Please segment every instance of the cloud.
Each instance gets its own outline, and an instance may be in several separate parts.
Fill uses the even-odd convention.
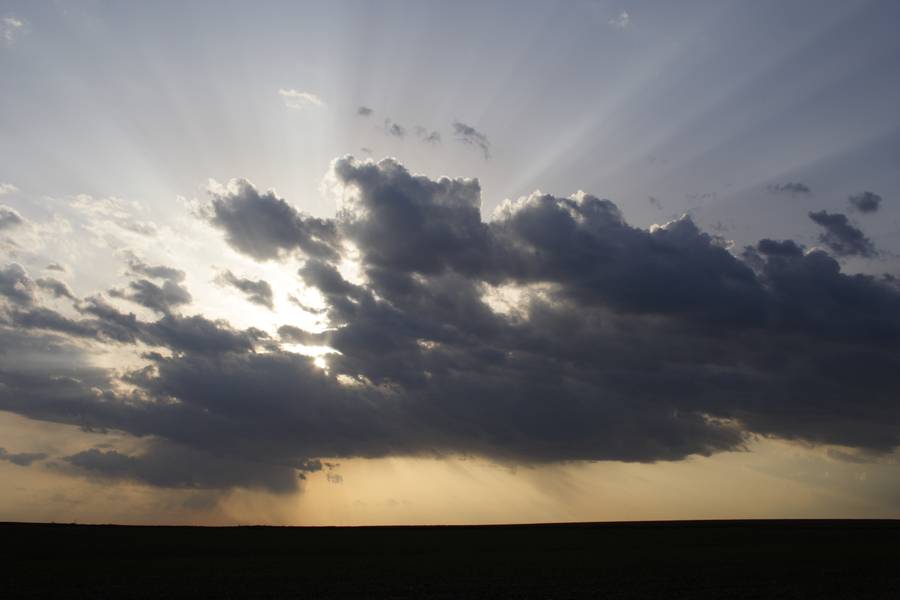
[[[14,16],[5,16],[0,21],[0,36],[7,46],[11,46],[17,41],[19,37],[25,33],[25,29],[26,23],[22,20]]]
[[[308,92],[303,92],[293,89],[286,89],[282,88],[278,92],[282,99],[286,107],[298,110],[305,110],[313,108],[321,108],[325,106],[324,102],[315,94]]]
[[[244,293],[248,301],[265,307],[271,310],[274,309],[273,297],[274,297],[272,289],[269,283],[264,280],[260,280],[254,281],[249,279],[236,277],[231,271],[225,271],[216,278],[216,282],[220,285],[233,287]]]
[[[75,298],[71,291],[65,283],[54,278],[40,278],[36,280],[37,286],[51,293],[56,298],[64,298],[75,299]]]
[[[20,190],[16,186],[10,183],[6,183],[0,182],[0,196],[11,194],[18,192]]]
[[[141,454],[127,455],[114,450],[94,448],[62,458],[80,474],[108,480],[130,480],[158,487],[184,489],[224,489],[233,487],[257,488],[280,493],[288,493],[298,490],[298,478],[293,467],[281,467],[240,460],[228,460],[178,445],[154,442]]]
[[[34,462],[46,459],[48,455],[44,453],[8,453],[5,448],[0,447],[0,461],[6,461],[18,466],[28,467]]]
[[[374,112],[374,109],[364,106],[359,106],[357,110],[357,115],[365,117],[371,116]]]
[[[631,18],[628,12],[622,11],[615,17],[609,19],[607,23],[612,27],[619,29],[624,29],[630,26],[631,22]]]
[[[0,296],[5,297],[9,301],[15,304],[24,306],[29,305],[34,301],[34,293],[35,285],[22,266],[16,263],[12,263],[4,267],[0,267]]]
[[[485,159],[490,158],[490,142],[485,134],[466,124],[458,121],[453,121],[452,127],[457,140],[465,144],[480,148],[484,155]]]
[[[649,204],[658,210],[662,210],[663,208],[661,201],[657,198],[653,196],[649,196],[648,199]]]
[[[789,194],[793,196],[802,195],[809,195],[813,192],[808,185],[798,182],[786,182],[788,183],[768,184],[765,188],[772,194]]]
[[[843,257],[850,256],[873,257],[876,253],[874,245],[863,233],[860,229],[851,225],[845,214],[835,213],[829,213],[824,210],[816,212],[809,212],[809,218],[826,230],[819,237],[819,241],[837,255]]]
[[[333,258],[338,255],[333,246],[336,239],[335,223],[303,215],[276,195],[274,191],[260,192],[246,179],[234,179],[225,186],[216,186],[210,189],[212,199],[209,211],[206,216],[211,224],[225,232],[228,243],[237,251],[259,260],[275,259],[295,251],[300,250],[312,256]]]
[[[422,141],[431,144],[439,144],[441,141],[441,136],[439,132],[435,131],[431,131],[421,126],[416,126],[414,130],[416,137]]]
[[[26,220],[14,209],[8,206],[0,205],[0,231],[8,230],[22,225],[26,223]]]
[[[833,256],[790,240],[767,239],[736,252],[685,217],[646,229],[629,225],[614,202],[582,192],[566,197],[537,193],[502,204],[489,219],[483,218],[478,180],[417,176],[395,160],[361,161],[345,156],[333,162],[331,175],[345,201],[336,217],[311,223],[283,200],[241,179],[215,194],[207,216],[233,248],[260,261],[295,253],[304,257],[295,277],[321,296],[323,327],[311,332],[294,322],[277,323],[278,337],[203,316],[167,313],[146,321],[95,296],[74,303],[79,317],[70,318],[40,304],[41,296],[5,294],[0,335],[20,347],[44,347],[50,336],[143,352],[144,365],[123,372],[96,367],[87,357],[61,368],[26,368],[5,358],[0,365],[0,410],[97,431],[121,431],[142,439],[140,453],[98,448],[69,456],[64,463],[88,476],[130,480],[165,487],[293,489],[302,474],[321,467],[321,458],[474,455],[511,463],[612,460],[653,462],[744,449],[754,436],[767,436],[879,455],[900,446],[900,417],[894,408],[900,383],[900,286],[893,278],[844,273]],[[296,344],[331,348],[320,361],[295,351]],[[23,268],[9,268],[10,289],[30,278]],[[352,261],[359,276],[346,277],[346,261]],[[156,269],[138,262],[131,271]]]
[[[402,139],[406,136],[406,128],[388,118],[384,119],[384,130],[386,134],[395,137]]]
[[[848,201],[852,208],[862,213],[874,213],[878,211],[883,200],[881,196],[875,193],[869,191],[865,191],[860,193],[851,195],[848,197]]]

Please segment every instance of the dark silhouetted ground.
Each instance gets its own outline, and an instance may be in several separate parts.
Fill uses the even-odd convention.
[[[0,524],[0,597],[5,598],[347,598],[458,599],[497,598],[670,598],[795,598],[900,599],[900,521],[723,521],[703,522],[460,527],[283,528],[258,527],[216,528]]]

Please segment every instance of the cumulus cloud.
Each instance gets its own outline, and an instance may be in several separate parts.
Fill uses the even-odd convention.
[[[14,209],[8,206],[0,205],[0,231],[12,229],[26,223],[25,219]]]
[[[288,491],[305,472],[322,468],[320,459],[350,457],[477,455],[517,463],[595,460],[659,461],[740,449],[756,434],[876,454],[895,450],[900,442],[900,417],[895,409],[900,380],[900,286],[891,278],[845,273],[831,254],[787,240],[766,239],[735,254],[687,217],[646,229],[630,226],[614,202],[582,192],[566,198],[538,193],[502,204],[489,220],[483,218],[478,180],[417,176],[392,159],[376,163],[345,157],[334,161],[331,176],[343,189],[344,204],[335,218],[310,223],[285,201],[242,180],[217,194],[207,216],[233,248],[260,261],[295,252],[304,256],[295,277],[322,297],[324,327],[312,332],[291,321],[278,324],[278,338],[198,315],[188,317],[171,312],[147,321],[93,296],[76,303],[79,318],[68,318],[40,304],[33,295],[6,294],[0,335],[42,337],[50,334],[144,348],[145,365],[123,373],[77,362],[59,371],[0,365],[0,408],[26,417],[136,435],[148,443],[139,454],[97,448],[67,457],[66,464],[88,476],[128,479],[158,486],[215,489],[239,486]],[[326,365],[292,349],[296,344],[327,347]],[[22,267],[9,269],[10,288],[30,279]],[[344,264],[353,260],[359,275],[348,278]]]
[[[457,140],[465,144],[479,148],[483,153],[486,160],[490,157],[490,142],[485,134],[466,124],[458,121],[453,121],[452,127]]]
[[[56,298],[64,298],[75,299],[75,298],[68,286],[65,283],[54,278],[46,277],[48,278],[40,278],[36,280],[37,286],[53,295]]]
[[[766,188],[771,194],[789,194],[793,196],[802,195],[809,195],[813,192],[810,187],[800,182],[788,182],[784,183],[780,183],[768,184]]]
[[[254,280],[236,277],[231,271],[225,271],[216,278],[217,283],[224,286],[230,286],[242,292],[250,302],[263,306],[271,310],[274,309],[274,296],[273,291],[269,283],[264,280]]]
[[[224,231],[228,242],[235,250],[259,260],[275,259],[285,254],[298,250],[312,256],[334,258],[337,254],[334,245],[336,238],[336,230],[333,222],[304,215],[275,195],[274,191],[260,192],[246,179],[236,179],[223,186],[215,186],[210,189],[212,199],[210,209],[206,216],[212,225]]]
[[[325,105],[321,98],[314,94],[309,92],[300,91],[293,89],[286,89],[282,88],[278,92],[284,103],[287,108],[298,110],[304,110],[324,107]]]
[[[37,461],[43,460],[47,458],[47,454],[43,453],[10,453],[4,448],[0,447],[0,461],[6,461],[18,466],[22,466],[26,467]]]
[[[825,210],[808,212],[811,219],[825,230],[819,235],[819,241],[837,255],[842,257],[851,256],[872,257],[877,253],[871,240],[866,237],[862,231],[850,223],[846,215],[839,213],[829,213]]]
[[[869,191],[865,191],[860,193],[849,196],[848,201],[851,207],[861,213],[873,213],[878,211],[883,200],[881,196],[875,193]]]

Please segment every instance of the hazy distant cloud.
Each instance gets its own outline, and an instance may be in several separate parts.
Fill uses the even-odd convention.
[[[248,301],[265,307],[271,310],[274,308],[273,300],[274,296],[273,291],[269,283],[264,280],[258,280],[256,281],[244,278],[238,278],[230,271],[225,271],[216,278],[216,282],[220,285],[233,287],[244,293]]]
[[[4,183],[0,182],[0,196],[14,193],[19,191],[17,187],[10,183]]]
[[[628,12],[622,10],[617,16],[612,18],[607,21],[608,25],[618,29],[624,29],[628,27],[631,23],[631,18]]]
[[[870,257],[876,254],[874,245],[863,233],[860,229],[852,225],[844,214],[836,213],[830,213],[823,210],[816,212],[809,212],[809,218],[826,230],[819,237],[819,241],[827,247],[838,256],[853,256]]]
[[[490,157],[490,142],[485,134],[466,124],[455,120],[452,124],[453,130],[457,140],[469,145],[475,146],[481,149],[486,159]]]
[[[54,278],[48,278],[40,278],[36,280],[37,286],[51,293],[56,298],[64,298],[75,299],[75,298],[71,291],[65,283]]]
[[[13,16],[5,16],[0,21],[0,37],[7,46],[12,46],[25,31],[25,26],[26,24],[23,20]]]
[[[868,191],[857,193],[848,197],[848,201],[852,208],[862,213],[873,213],[878,211],[883,200],[883,198],[878,194]]]
[[[185,278],[185,272],[179,269],[162,265],[151,266],[146,263],[133,254],[129,253],[125,256],[129,269],[132,273],[152,278],[170,280],[174,282],[182,282]]]
[[[25,223],[25,219],[14,209],[8,206],[0,205],[0,231],[14,228]]]
[[[285,89],[281,88],[278,93],[282,98],[286,107],[293,109],[302,110],[314,108],[324,107],[324,102],[315,94],[308,92],[304,92],[293,89]]]
[[[769,192],[773,194],[807,195],[812,193],[810,188],[805,184],[798,182],[789,182],[785,183],[769,184],[766,187]]]
[[[374,111],[373,109],[366,106],[359,106],[357,110],[357,115],[366,117],[371,115],[375,112]]]
[[[406,134],[406,129],[404,127],[388,118],[384,119],[384,129],[385,133],[391,136],[399,138],[404,138]]]
[[[0,447],[0,461],[4,461],[9,462],[18,466],[29,466],[34,462],[46,459],[48,454],[42,453],[10,453],[4,448]]]
[[[658,210],[662,210],[663,208],[661,201],[657,198],[653,196],[649,196],[648,199],[649,204]]]
[[[441,141],[441,136],[439,132],[435,131],[430,131],[426,128],[421,126],[416,126],[414,130],[416,137],[422,141],[431,144],[439,144]]]

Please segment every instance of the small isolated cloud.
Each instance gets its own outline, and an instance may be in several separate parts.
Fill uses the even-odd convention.
[[[23,34],[25,30],[25,22],[17,17],[11,16],[5,16],[0,21],[0,35],[7,46],[11,46],[15,43],[19,36]]]
[[[233,287],[242,292],[248,301],[265,307],[271,310],[274,308],[273,298],[274,296],[273,291],[269,283],[264,280],[254,280],[236,277],[231,271],[226,270],[216,278],[215,282],[220,285]]]
[[[0,196],[14,193],[19,191],[17,187],[10,183],[6,183],[0,182]]]
[[[439,132],[435,131],[430,131],[426,128],[421,126],[416,126],[414,129],[417,138],[424,142],[431,144],[439,144],[441,141],[441,136]]]
[[[648,199],[649,204],[658,210],[662,210],[662,205],[661,201],[657,198],[653,196],[649,196]]]
[[[812,193],[811,189],[805,184],[798,182],[786,182],[788,183],[772,184],[767,185],[766,188],[771,194],[789,194],[793,196],[800,195],[808,195]]]
[[[861,230],[851,224],[845,215],[840,213],[829,213],[823,210],[816,212],[809,212],[809,218],[822,227],[825,231],[819,235],[819,241],[838,256],[853,256],[870,257],[875,255],[876,251],[871,240],[866,237]]]
[[[43,453],[10,453],[4,448],[0,447],[0,461],[6,461],[18,466],[29,466],[34,462],[47,458],[47,455]]]
[[[615,28],[620,29],[624,29],[628,27],[631,23],[631,18],[628,12],[623,11],[615,17],[608,20],[608,25]]]
[[[318,108],[326,106],[320,97],[310,92],[304,92],[293,89],[282,89],[279,90],[279,94],[282,98],[286,107],[298,110],[304,110],[312,108]]]
[[[384,129],[385,133],[391,136],[403,139],[406,134],[406,129],[401,125],[392,121],[391,119],[387,118],[384,121]]]
[[[357,115],[365,117],[371,116],[374,112],[373,109],[366,106],[359,106],[357,110]]]
[[[860,193],[849,196],[848,201],[852,208],[862,213],[873,213],[878,211],[883,200],[883,198],[878,194],[869,191],[865,191]]]
[[[485,159],[490,158],[490,142],[485,134],[466,124],[455,120],[452,125],[456,139],[466,144],[480,148],[484,155]]]

